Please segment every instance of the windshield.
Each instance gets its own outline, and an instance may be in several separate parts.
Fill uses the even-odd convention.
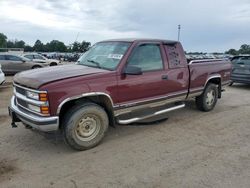
[[[95,44],[89,51],[88,51],[84,54],[78,59],[77,64],[104,69],[111,70],[115,70],[123,56],[126,52],[131,43],[125,42],[103,42]]]

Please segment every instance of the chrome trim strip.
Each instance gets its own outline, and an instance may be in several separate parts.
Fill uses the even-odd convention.
[[[18,98],[23,100],[31,104],[38,106],[48,106],[48,102],[44,102],[31,99],[21,94],[16,92],[17,91],[14,91],[14,95]]]
[[[214,78],[220,78],[221,80],[221,75],[220,74],[216,74],[214,75],[210,75],[207,80],[204,86],[205,87],[209,81],[210,80]]]
[[[155,103],[155,100],[148,101],[148,103],[144,104],[139,104],[129,107],[125,107],[120,109],[114,110],[114,113],[115,117],[116,117],[123,114],[129,113],[134,111],[143,109],[147,108],[151,108],[159,106],[161,106],[172,103],[181,101],[185,101],[186,97],[186,94],[181,96],[172,98],[166,97],[163,100],[159,101],[158,100],[160,99],[155,99],[157,100]]]
[[[19,85],[15,83],[12,84],[15,86],[21,88],[25,90],[26,90],[37,93],[47,93],[47,91],[41,91],[32,89],[25,87]]]
[[[156,112],[152,114],[141,117],[131,118],[133,119],[122,120],[118,120],[118,123],[121,124],[128,124],[142,120],[153,117],[157,115],[158,115],[168,112],[175,110],[180,109],[185,107],[185,104],[181,104],[183,105],[179,105],[174,107],[169,108],[159,111]]]
[[[39,130],[47,132],[48,131],[54,131],[59,129],[59,118],[58,116],[46,117],[41,117],[22,112],[15,104],[14,101],[15,101],[15,97],[13,96],[11,100],[11,107],[10,105],[11,110],[13,110],[21,121]],[[39,124],[43,124],[44,125],[39,125]],[[51,123],[52,122],[54,123]]]
[[[49,114],[45,115],[46,114],[42,114],[38,112],[31,110],[30,109],[23,106],[19,104],[17,100],[16,101],[17,106],[18,106],[30,112],[40,116],[45,116],[43,117],[49,116]]]
[[[189,66],[190,65],[194,63],[205,62],[212,62],[221,61],[225,61],[225,59],[203,59],[201,60],[193,60],[189,62]]]
[[[142,103],[150,102],[163,99],[169,98],[170,99],[175,97],[173,96],[186,95],[187,95],[188,91],[179,91],[181,92],[176,92],[171,94],[159,97],[156,98],[143,100],[129,103],[121,104],[120,104],[115,107],[128,107],[132,106],[139,105]]]
[[[110,95],[107,94],[103,92],[91,92],[89,93],[83,93],[83,94],[72,97],[67,98],[62,101],[59,105],[57,109],[57,115],[59,115],[62,107],[65,103],[70,101],[73,100],[82,98],[92,96],[99,96],[103,95],[109,98],[109,99],[111,103],[112,107],[114,107],[113,101]]]

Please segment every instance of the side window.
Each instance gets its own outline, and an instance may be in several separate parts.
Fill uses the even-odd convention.
[[[5,60],[5,56],[4,55],[0,55],[0,60]]]
[[[169,64],[169,68],[176,68],[185,67],[186,65],[186,60],[182,58],[185,58],[181,56],[183,52],[181,46],[177,43],[174,44],[165,44],[164,46],[167,56]]]
[[[6,55],[6,59],[12,61],[21,61],[23,60],[19,57],[11,55]]]
[[[129,60],[128,65],[135,66],[141,68],[143,72],[148,71],[159,70],[163,69],[163,63],[160,50],[160,46],[156,44],[144,44],[139,46],[138,46],[132,54]]]
[[[25,55],[24,57],[29,58],[27,59],[33,60],[33,55]]]
[[[34,55],[34,59],[44,60],[44,58],[42,56],[38,55]]]

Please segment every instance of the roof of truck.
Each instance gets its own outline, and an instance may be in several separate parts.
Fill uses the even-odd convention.
[[[123,38],[121,39],[112,39],[101,41],[102,42],[114,41],[125,42],[132,42],[139,41],[139,42],[141,41],[146,42],[144,41],[157,42],[161,42],[171,44],[176,43],[179,41],[167,40],[163,39],[159,39],[143,38]]]

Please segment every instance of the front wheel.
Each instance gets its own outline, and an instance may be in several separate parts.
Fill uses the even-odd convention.
[[[207,112],[212,110],[215,106],[217,102],[218,96],[218,89],[217,85],[210,83],[206,86],[206,87],[202,95],[196,97],[196,105],[199,110]]]
[[[108,116],[104,109],[100,106],[94,103],[87,102],[89,103],[80,104],[75,106],[70,109],[68,113],[67,113],[63,122],[63,127],[64,139],[68,145],[77,150],[84,150],[89,149],[99,144],[105,135],[108,128],[109,122]]]

